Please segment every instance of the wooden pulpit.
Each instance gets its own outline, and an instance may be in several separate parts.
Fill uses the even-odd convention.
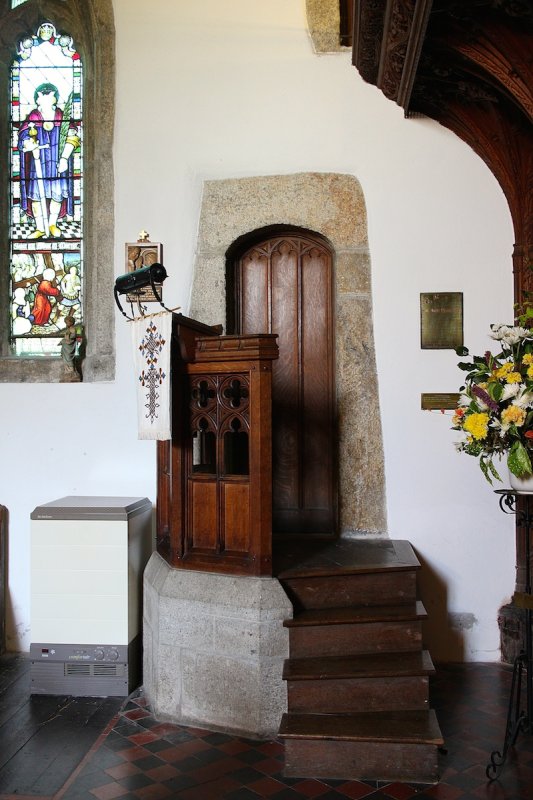
[[[278,357],[277,337],[272,334],[221,336],[219,329],[207,326],[176,313],[173,318],[172,369],[172,441],[158,443],[157,550],[173,567],[214,572],[254,575],[270,575],[272,571],[272,469],[271,410],[272,361]]]

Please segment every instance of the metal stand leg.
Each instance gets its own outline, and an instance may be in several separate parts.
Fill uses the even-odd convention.
[[[503,748],[492,752],[486,770],[486,775],[490,782],[498,779],[504,767],[509,749],[515,745],[519,733],[533,734],[533,666],[532,619],[533,599],[531,589],[530,546],[530,531],[533,520],[530,510],[530,495],[524,497],[524,510],[516,510],[517,493],[506,490],[497,492],[501,495],[500,506],[504,512],[517,514],[520,524],[524,525],[526,539],[525,562],[526,570],[525,593],[515,593],[515,604],[525,609],[526,638],[526,648],[515,660],[514,664]],[[522,688],[524,669],[526,674],[526,710],[521,710]]]
[[[520,711],[522,679],[523,670],[525,661],[525,654],[521,653],[514,661],[511,689],[508,710],[504,742],[502,751],[495,750],[491,753],[490,762],[487,766],[486,771],[487,778],[491,781],[496,780],[500,775],[506,760],[509,748],[515,745],[518,735],[527,719],[526,713]]]

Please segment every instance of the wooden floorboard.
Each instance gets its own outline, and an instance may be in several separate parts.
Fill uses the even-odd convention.
[[[41,797],[55,794],[61,788],[124,702],[124,698],[96,698],[61,696],[30,696],[30,681],[29,662],[26,656],[8,654],[0,657],[0,794],[32,795]]]

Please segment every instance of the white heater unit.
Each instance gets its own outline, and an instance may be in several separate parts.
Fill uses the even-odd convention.
[[[89,497],[69,496],[39,506],[31,513],[31,694],[66,694],[78,696],[126,696],[140,683],[142,647],[142,575],[153,548],[152,527],[152,504],[148,498],[132,497]]]

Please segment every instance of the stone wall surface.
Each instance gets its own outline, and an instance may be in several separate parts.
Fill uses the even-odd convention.
[[[173,569],[155,552],[146,569],[144,579],[144,689],[157,717],[179,723],[227,731],[260,738],[268,738],[277,734],[282,714],[286,711],[286,688],[282,678],[283,661],[288,657],[288,630],[282,626],[282,620],[292,617],[292,606],[277,579],[232,576]]]
[[[306,8],[307,22],[310,36],[316,53],[331,53],[341,51],[339,31],[340,31],[340,12],[338,0],[306,0]]]

